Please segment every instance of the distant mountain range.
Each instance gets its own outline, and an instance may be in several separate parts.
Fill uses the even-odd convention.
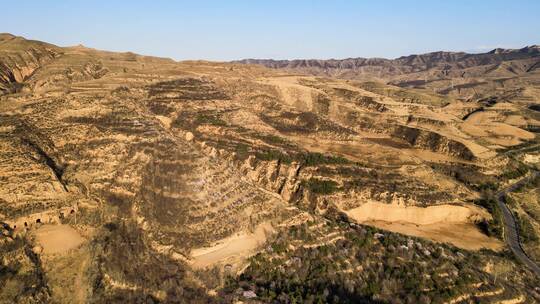
[[[537,70],[540,66],[540,46],[533,45],[518,49],[504,49],[498,48],[486,53],[474,54],[459,52],[445,52],[441,51],[417,55],[404,56],[394,59],[372,58],[355,58],[322,60],[314,59],[281,60],[265,59],[247,59],[236,61],[234,63],[251,64],[257,64],[276,69],[285,69],[320,76],[327,76],[354,79],[382,79],[400,85],[407,85],[410,81],[406,75],[414,74],[415,81],[423,78],[427,81],[459,77],[509,77],[526,74]]]
[[[465,68],[474,66],[498,63],[505,61],[534,58],[540,56],[540,46],[536,45],[532,45],[519,49],[506,49],[498,48],[486,53],[474,54],[462,52],[447,52],[441,51],[415,55],[403,56],[395,59],[373,58],[361,58],[363,57],[340,59],[326,59],[328,60],[314,59],[278,60],[270,59],[246,59],[235,61],[236,63],[253,64],[258,64],[273,68],[307,68],[330,69],[356,69],[368,66],[407,66],[411,68],[411,71],[419,71],[446,64],[455,65],[461,68]]]

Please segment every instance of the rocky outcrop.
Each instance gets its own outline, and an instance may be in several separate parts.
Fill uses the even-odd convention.
[[[474,160],[475,156],[467,146],[460,142],[453,140],[434,132],[416,128],[405,126],[398,126],[394,128],[392,135],[408,142],[411,146],[430,150],[436,152],[440,152],[467,160]]]
[[[287,164],[278,160],[270,161],[257,161],[253,155],[245,160],[241,167],[242,172],[252,181],[266,189],[280,195],[285,201],[290,202],[294,201],[300,187],[300,181],[299,176],[302,168],[300,164],[294,163]]]
[[[15,51],[0,51],[0,95],[17,92],[22,88],[24,82],[39,68],[44,64],[59,56],[59,52],[51,45],[35,42],[29,42],[21,38],[10,35],[3,35],[0,39],[0,46],[11,45],[17,47]]]

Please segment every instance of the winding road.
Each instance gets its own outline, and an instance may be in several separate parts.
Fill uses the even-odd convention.
[[[528,181],[539,176],[540,172],[534,170],[533,174],[520,180],[497,193],[497,203],[503,214],[505,240],[512,251],[520,262],[524,264],[538,276],[540,277],[540,267],[532,260],[526,254],[521,245],[519,238],[519,233],[517,224],[512,212],[504,202],[504,198],[507,193],[514,191]]]

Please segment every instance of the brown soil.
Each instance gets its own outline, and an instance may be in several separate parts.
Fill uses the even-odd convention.
[[[260,224],[253,233],[241,232],[219,241],[214,245],[210,247],[197,248],[192,250],[191,255],[193,259],[193,266],[196,268],[203,268],[220,263],[227,263],[234,266],[245,260],[255,252],[257,248],[261,246],[266,240],[267,236],[273,229],[270,224]]]
[[[503,244],[498,240],[484,235],[474,224],[475,221],[490,216],[485,211],[474,206],[441,205],[426,207],[426,208],[410,206],[410,207],[395,205],[370,202],[356,208],[352,209],[347,212],[351,217],[359,222],[387,230],[413,236],[426,238],[437,242],[450,243],[458,247],[471,250],[478,250],[482,248],[486,248],[497,250],[501,248]]]
[[[37,242],[43,247],[43,253],[48,254],[53,254],[64,253],[81,245],[84,241],[80,234],[74,229],[69,226],[65,225],[44,225],[36,230],[35,234]]]

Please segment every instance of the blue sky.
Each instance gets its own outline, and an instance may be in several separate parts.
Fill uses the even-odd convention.
[[[6,32],[63,46],[82,44],[94,48],[118,51],[131,51],[142,54],[168,57],[178,60],[190,59],[229,60],[247,58],[270,58],[279,59],[312,58],[381,57],[389,58],[438,50],[481,52],[497,47],[515,48],[540,43],[540,1],[536,0],[492,0],[370,1],[329,0],[325,1],[289,0],[259,1],[255,0],[141,1],[10,1],[0,0],[2,11],[1,32]]]

